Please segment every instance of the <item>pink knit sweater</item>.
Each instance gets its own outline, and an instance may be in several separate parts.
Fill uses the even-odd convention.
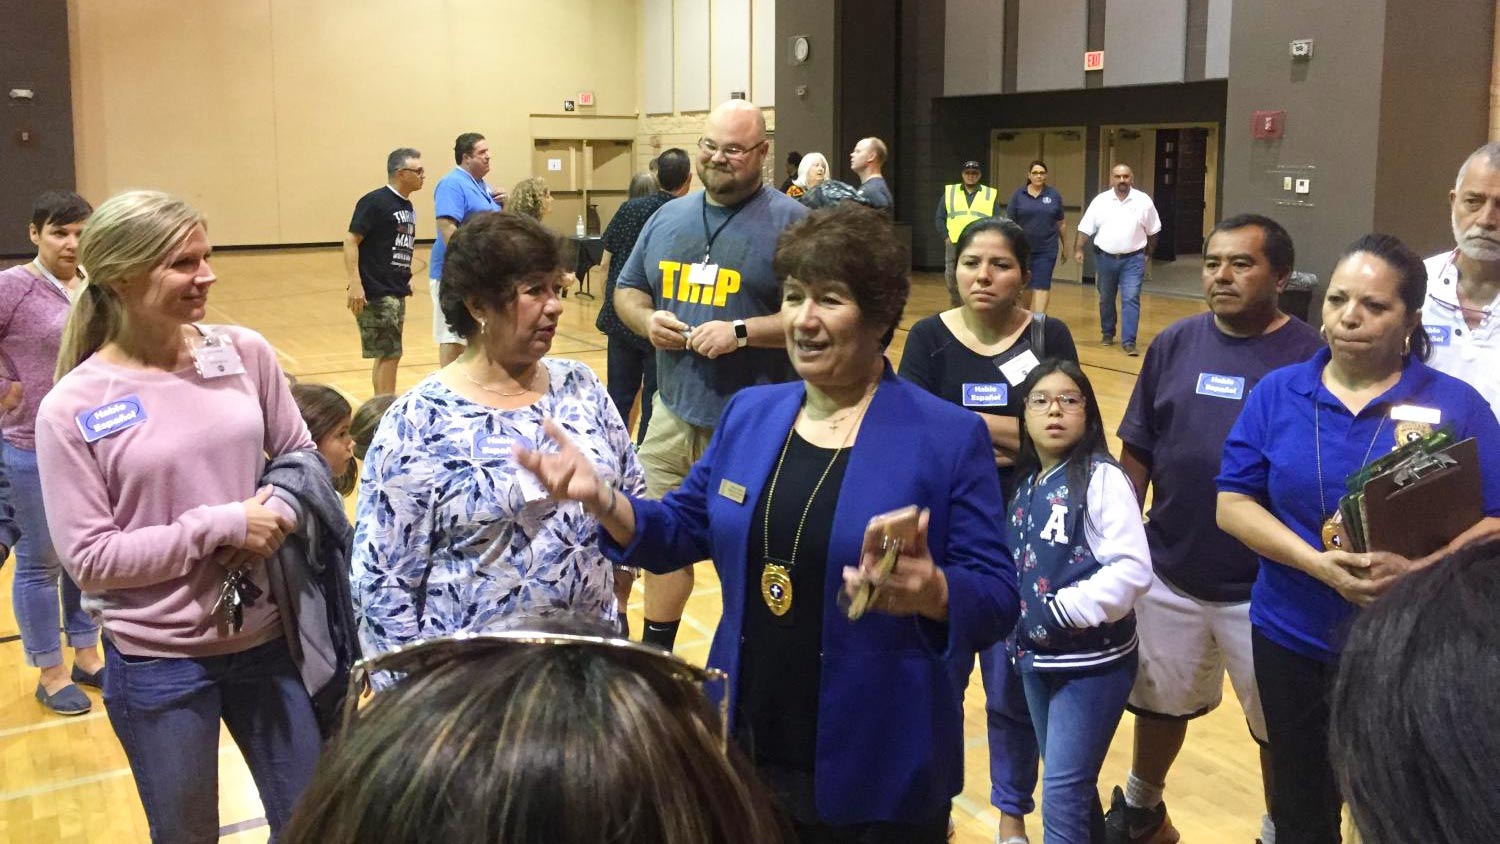
[[[39,404],[52,385],[60,339],[69,309],[68,296],[49,281],[34,274],[28,264],[0,271],[0,396],[5,395],[15,381],[22,382],[23,398],[21,405],[0,416],[4,439],[14,447],[34,451],[34,423]]]
[[[192,368],[176,372],[120,368],[91,357],[58,382],[42,402],[36,425],[36,443],[48,523],[64,567],[86,594],[86,607],[100,615],[112,641],[122,653],[150,657],[209,656],[243,651],[282,635],[262,565],[253,569],[253,581],[267,593],[244,613],[244,626],[238,635],[220,636],[210,613],[225,571],[215,560],[222,550],[243,540],[247,525],[242,501],[253,495],[269,454],[315,448],[269,345],[258,333],[238,327],[220,327],[232,340],[244,364],[245,374],[204,379]],[[80,418],[96,410],[122,407],[128,397],[139,401],[139,414],[113,414],[119,424],[93,443],[86,442]]]

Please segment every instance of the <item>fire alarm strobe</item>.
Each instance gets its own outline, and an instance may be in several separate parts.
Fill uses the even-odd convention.
[[[1258,110],[1253,112],[1252,119],[1252,137],[1256,139],[1276,139],[1282,137],[1285,115],[1285,110]]]

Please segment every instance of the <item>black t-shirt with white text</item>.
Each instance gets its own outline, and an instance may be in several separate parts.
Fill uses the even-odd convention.
[[[387,185],[365,194],[358,202],[348,227],[349,231],[362,237],[359,247],[359,272],[367,299],[383,296],[411,296],[410,280],[415,230],[415,217],[412,203]]]

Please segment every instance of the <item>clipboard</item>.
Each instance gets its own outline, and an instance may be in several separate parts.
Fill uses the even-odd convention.
[[[1360,501],[1365,550],[1389,551],[1411,559],[1421,558],[1438,550],[1484,517],[1482,482],[1476,439],[1470,438],[1429,453],[1417,455],[1366,481]]]

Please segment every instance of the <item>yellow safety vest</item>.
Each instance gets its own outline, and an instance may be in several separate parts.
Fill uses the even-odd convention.
[[[997,193],[992,187],[981,185],[968,207],[962,207],[961,203],[968,197],[961,182],[947,185],[945,191],[946,224],[950,243],[956,243],[965,227],[975,220],[995,215]]]

